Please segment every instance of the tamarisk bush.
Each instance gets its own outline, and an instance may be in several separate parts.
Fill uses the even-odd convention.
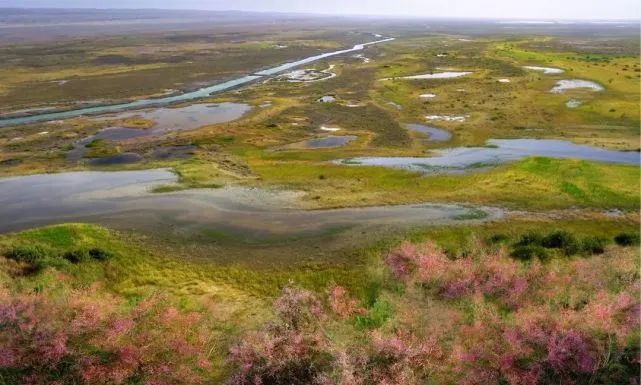
[[[37,293],[12,293],[0,287],[0,379],[8,384],[146,384],[150,385],[171,384],[205,384],[206,373],[210,365],[207,355],[209,334],[201,315],[197,313],[179,311],[160,296],[147,298],[132,306],[128,306],[116,297],[102,293],[96,286],[86,290],[66,290],[61,294],[48,289]]]

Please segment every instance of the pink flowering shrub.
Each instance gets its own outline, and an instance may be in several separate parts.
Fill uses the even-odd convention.
[[[351,297],[346,289],[340,286],[334,286],[329,291],[329,302],[332,312],[342,318],[350,317],[357,314],[362,315],[366,314],[367,310],[359,306],[357,300]]]
[[[317,297],[312,292],[305,290],[300,290],[289,287],[284,289],[282,294],[274,303],[274,308],[277,314],[287,328],[299,329],[317,323],[320,318],[324,315],[321,303]]]
[[[230,361],[236,369],[229,383],[235,385],[275,385],[304,384],[329,385],[362,385],[375,384],[398,385],[423,383],[443,355],[436,341],[419,339],[408,333],[399,332],[386,336],[379,333],[368,334],[365,344],[347,345],[341,341],[331,339],[324,328],[328,323],[330,315],[320,305],[320,301],[309,291],[287,287],[273,305],[280,319],[259,332],[249,334],[230,350]],[[345,289],[335,287],[330,290],[330,308],[339,310],[335,314],[341,319],[345,317],[345,309],[349,309],[348,313],[354,314],[357,309],[362,313],[366,310],[358,308]]]
[[[418,245],[405,243],[384,258],[393,282],[382,282],[374,305],[367,309],[342,286],[329,287],[326,298],[310,291],[288,286],[273,303],[274,320],[253,331],[244,333],[228,350],[229,385],[450,385],[639,384],[640,293],[638,252],[614,248],[599,256],[522,262],[510,258],[504,250],[487,250],[481,245],[463,257],[451,259],[433,243]],[[67,288],[67,275],[57,273],[57,286],[27,293],[0,288],[0,384],[154,385],[209,384],[213,375],[227,372],[210,366],[215,347],[229,348],[213,338],[205,313],[180,311],[166,297],[154,296],[131,305],[95,286],[81,291]],[[359,320],[367,318],[377,319],[363,329]],[[377,304],[385,304],[384,318],[377,315]]]
[[[242,342],[230,349],[230,361],[237,368],[229,383],[235,385],[321,384],[323,380],[323,373],[327,371],[331,361],[326,338],[317,329],[325,314],[319,299],[309,291],[289,287],[285,289],[280,297],[275,300],[274,309],[279,318],[275,324],[269,325],[263,330],[247,335]]]
[[[424,383],[435,369],[443,356],[441,348],[434,338],[420,339],[406,332],[398,332],[394,335],[385,337],[376,332],[371,335],[371,345],[366,366],[361,369],[365,384],[382,384],[395,385]]]
[[[630,256],[602,256],[564,261],[562,266],[552,264],[544,265],[536,260],[526,264],[510,258],[505,251],[486,251],[481,247],[472,255],[457,259],[450,259],[432,243],[416,246],[405,243],[387,255],[386,262],[392,276],[403,281],[408,290],[420,289],[428,297],[451,304],[454,299],[467,310],[469,322],[444,326],[453,339],[449,350],[444,349],[449,356],[449,364],[435,369],[444,378],[456,378],[460,384],[526,384],[639,383],[639,286],[637,269]],[[607,290],[605,284],[616,289]]]
[[[102,294],[96,287],[88,290],[70,290],[61,295],[38,293],[19,294],[0,289],[0,377],[5,383],[26,384],[127,384],[133,382],[143,384],[199,384],[204,382],[206,372],[210,364],[206,355],[209,331],[204,327],[200,314],[182,312],[169,305],[164,298],[154,297],[146,299],[132,307],[128,307],[115,297]]]
[[[522,262],[510,258],[504,250],[487,251],[482,246],[463,258],[451,259],[433,243],[418,245],[405,243],[385,256],[385,261],[393,278],[402,282],[407,290],[387,292],[384,300],[391,303],[391,317],[369,331],[359,330],[353,320],[360,315],[370,315],[374,309],[362,309],[343,287],[329,288],[327,310],[313,293],[288,287],[274,304],[278,322],[247,336],[231,350],[231,361],[235,369],[231,382],[235,385],[293,384],[340,385],[417,385],[425,383],[475,385],[497,384],[520,385],[573,384],[639,384],[639,288],[637,266],[631,253],[594,256],[587,259],[565,259],[544,264],[537,260]]]

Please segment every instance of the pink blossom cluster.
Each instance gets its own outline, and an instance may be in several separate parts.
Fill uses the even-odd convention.
[[[48,288],[38,293],[13,293],[0,288],[0,372],[6,380],[12,375],[10,383],[35,384],[124,384],[134,382],[151,385],[172,384],[199,384],[205,381],[203,374],[210,366],[207,350],[209,332],[199,314],[180,311],[172,306],[162,297],[150,297],[130,307],[114,296],[102,294],[96,287],[85,290],[67,290],[62,293],[48,294]]]

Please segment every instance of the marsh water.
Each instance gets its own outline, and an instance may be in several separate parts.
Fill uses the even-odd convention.
[[[86,107],[62,111],[50,112],[0,119],[0,126],[7,126],[65,119],[86,115],[93,115],[120,112],[127,110],[140,109],[148,107],[155,107],[201,99],[217,93],[241,86],[253,82],[266,76],[274,75],[299,66],[334,56],[362,50],[367,46],[392,41],[392,37],[367,43],[357,44],[353,48],[324,53],[281,65],[221,83],[212,85],[189,92],[158,98],[147,98],[123,103]]]
[[[399,77],[387,78],[382,80],[405,79],[413,80],[430,79],[446,79],[462,77],[472,73],[473,72],[457,72],[451,71],[449,72],[444,72],[425,74],[416,75]]]
[[[567,90],[578,89],[588,89],[596,92],[603,91],[604,87],[599,84],[595,82],[586,80],[578,79],[566,79],[562,80],[559,80],[555,85],[550,91],[552,93],[562,93]]]
[[[143,119],[152,120],[154,123],[151,129],[137,131],[149,131],[145,135],[159,135],[170,131],[187,130],[192,130],[206,125],[224,123],[239,119],[253,108],[249,104],[241,103],[224,102],[215,104],[210,103],[204,104],[192,104],[187,106],[160,108],[130,112],[123,113],[103,118],[105,119],[124,119],[138,117]]]
[[[216,104],[195,104],[182,107],[161,108],[122,113],[98,118],[100,120],[118,120],[137,117],[154,121],[150,129],[118,127],[118,126],[104,128],[93,135],[82,139],[74,143],[74,148],[67,153],[66,157],[67,161],[77,161],[83,158],[87,150],[86,146],[94,140],[124,141],[141,137],[158,136],[172,131],[189,130],[212,124],[224,123],[236,120],[252,109],[250,105],[242,103],[234,103],[227,102]],[[139,154],[130,153],[89,160],[90,164],[99,166],[132,163],[138,162],[143,159]]]
[[[530,139],[490,139],[486,147],[460,147],[438,150],[436,156],[430,157],[361,157],[342,161],[346,164],[377,166],[410,169],[423,172],[450,173],[458,173],[473,168],[487,166],[522,159],[529,156],[543,156],[555,158],[570,158],[620,164],[640,164],[640,153],[609,150],[560,140]]]
[[[76,221],[96,223],[121,229],[157,231],[160,226],[165,231],[214,231],[258,239],[273,236],[295,236],[357,226],[379,225],[403,227],[413,225],[443,224],[463,220],[473,210],[457,205],[427,204],[320,210],[308,210],[297,208],[299,193],[230,186],[219,189],[200,189],[160,194],[149,192],[152,187],[175,182],[177,176],[163,169],[137,171],[99,172],[76,172],[35,175],[0,179],[0,233],[51,224]],[[487,208],[488,219],[502,216],[501,210]]]
[[[357,138],[355,136],[329,136],[327,137],[319,138],[307,140],[308,141],[304,142],[305,147],[313,149],[320,148],[330,148],[342,146]]]
[[[545,74],[560,74],[564,72],[564,70],[562,69],[551,67],[531,66],[524,66],[524,68],[531,70],[542,72]]]
[[[445,130],[429,126],[418,124],[406,124],[407,128],[413,131],[419,132],[428,135],[428,141],[447,141],[452,138],[452,134]]]

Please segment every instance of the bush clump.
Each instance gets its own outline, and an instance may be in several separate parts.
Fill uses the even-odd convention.
[[[541,246],[552,249],[558,249],[562,250],[563,254],[567,256],[573,255],[578,253],[580,249],[580,245],[578,241],[575,236],[571,233],[567,231],[562,230],[558,230],[550,233],[542,239]]]
[[[611,242],[607,238],[598,236],[594,236],[592,237],[588,237],[582,240],[581,247],[584,253],[589,254],[603,254],[605,251],[605,247]]]
[[[548,250],[559,250],[564,256],[571,256],[581,253],[589,255],[596,254],[601,254],[605,252],[605,248],[610,242],[607,238],[599,236],[590,236],[579,240],[575,235],[570,232],[563,230],[556,230],[544,235],[537,232],[529,232],[522,235],[517,242],[512,245],[512,249],[510,255],[515,258],[523,260],[529,260],[536,256],[543,260],[547,259],[550,256]],[[634,234],[620,234],[615,240],[618,244],[634,242]]]
[[[99,248],[92,248],[88,250],[88,254],[92,259],[100,261],[104,261],[111,258],[113,255],[112,253],[106,250]]]
[[[543,235],[537,232],[529,232],[522,235],[521,236],[519,240],[515,245],[516,246],[520,246],[537,245],[542,246],[542,244],[544,237]]]
[[[61,253],[39,245],[19,245],[13,247],[4,254],[6,258],[25,263],[30,265],[33,269],[38,270],[48,266],[57,267],[68,262],[73,264],[77,264],[89,261],[89,260],[104,261],[112,257],[112,253],[101,248],[78,249],[68,250]]]
[[[549,258],[549,254],[547,250],[543,247],[539,245],[519,245],[513,248],[510,254],[513,258],[520,259],[518,260],[528,261],[535,257],[537,257],[542,260],[546,260]]]
[[[621,233],[616,236],[615,237],[614,239],[617,244],[621,246],[626,246],[639,245],[641,240],[640,237],[639,233]]]
[[[57,290],[41,290],[37,292],[21,293],[12,292],[0,286],[0,383],[4,384],[63,385],[150,384],[205,385],[211,366],[208,352],[212,349],[211,329],[204,313],[183,311],[172,305],[168,298],[161,295],[145,298],[133,306],[125,306],[124,299],[93,289],[72,290],[64,281],[56,282]]]
[[[16,246],[10,249],[5,255],[8,259],[10,259],[34,265],[42,262],[47,259],[51,257],[51,251],[46,249],[41,246],[37,245],[19,245],[21,246]]]
[[[74,264],[77,264],[85,261],[89,259],[89,255],[87,251],[85,250],[80,249],[78,250],[74,250],[68,251],[62,254],[62,258]]]

